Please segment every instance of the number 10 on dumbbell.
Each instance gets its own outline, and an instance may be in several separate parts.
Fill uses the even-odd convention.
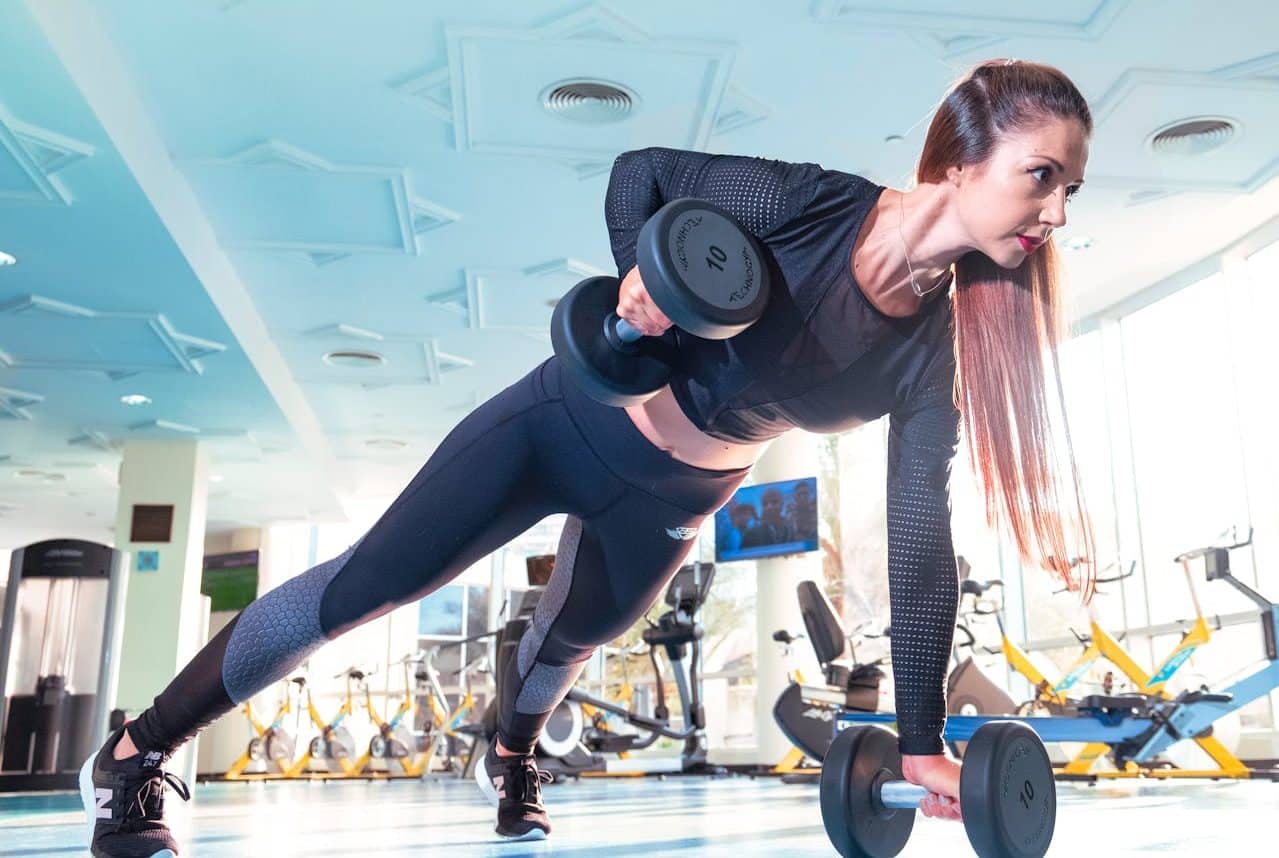
[[[770,294],[767,269],[757,241],[726,211],[706,201],[684,198],[669,202],[645,222],[636,241],[636,260],[642,281],[652,300],[677,328],[702,339],[728,339],[748,327],[762,316]],[[604,404],[622,407],[641,403],[667,386],[677,357],[673,336],[647,337],[616,315],[620,282],[614,277],[591,277],[579,283],[557,302],[552,319],[551,332],[554,351],[568,375],[583,391]]]

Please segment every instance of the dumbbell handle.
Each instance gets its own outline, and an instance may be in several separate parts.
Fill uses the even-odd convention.
[[[926,788],[903,780],[885,781],[880,788],[880,800],[884,807],[891,809],[917,809],[922,800],[931,792]]]
[[[619,341],[627,344],[636,342],[644,336],[641,332],[624,319],[614,313],[605,320],[606,333],[610,329]]]

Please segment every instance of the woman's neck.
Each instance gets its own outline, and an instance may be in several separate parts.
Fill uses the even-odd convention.
[[[908,192],[887,188],[882,192],[855,242],[852,258],[853,277],[872,303],[889,316],[905,316],[917,312],[922,302],[912,286],[911,278],[925,294],[946,276],[951,264],[970,249],[954,237],[959,231],[953,227],[948,196],[940,185],[924,184]]]

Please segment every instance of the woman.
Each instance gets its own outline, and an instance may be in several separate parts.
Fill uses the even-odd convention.
[[[543,725],[596,647],[623,632],[656,599],[685,556],[697,527],[727,501],[771,439],[792,428],[831,433],[889,414],[888,555],[898,722],[905,778],[931,790],[921,809],[925,815],[959,819],[959,765],[943,753],[944,685],[959,592],[949,526],[948,478],[961,418],[992,520],[1005,526],[1025,558],[1094,556],[1069,446],[1055,448],[1046,377],[1055,379],[1059,316],[1055,253],[1049,235],[1066,222],[1065,205],[1082,183],[1092,122],[1086,102],[1066,76],[1045,65],[1000,60],[978,65],[948,93],[929,127],[913,190],[902,192],[817,166],[653,148],[625,153],[615,163],[606,198],[606,217],[621,281],[618,312],[647,335],[661,335],[671,324],[650,301],[634,265],[635,240],[642,223],[668,199],[689,196],[717,202],[760,239],[775,288],[761,321],[728,341],[705,341],[675,331],[683,364],[670,386],[642,405],[617,410],[589,400],[551,359],[473,412],[446,438],[404,492],[358,544],[257,599],[211,641],[138,718],[110,738],[81,774],[96,856],[149,855],[177,850],[161,814],[164,785],[186,788],[161,765],[198,730],[285,674],[325,642],[402,604],[419,599],[551,512],[569,513],[549,587],[508,671],[497,739],[476,773],[497,810],[499,835],[542,838],[550,831],[532,751]],[[1054,570],[1074,588],[1069,569]]]

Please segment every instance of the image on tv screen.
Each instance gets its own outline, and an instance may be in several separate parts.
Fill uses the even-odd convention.
[[[716,562],[723,562],[814,551],[818,549],[817,480],[813,477],[767,483],[740,488],[715,515]]]

